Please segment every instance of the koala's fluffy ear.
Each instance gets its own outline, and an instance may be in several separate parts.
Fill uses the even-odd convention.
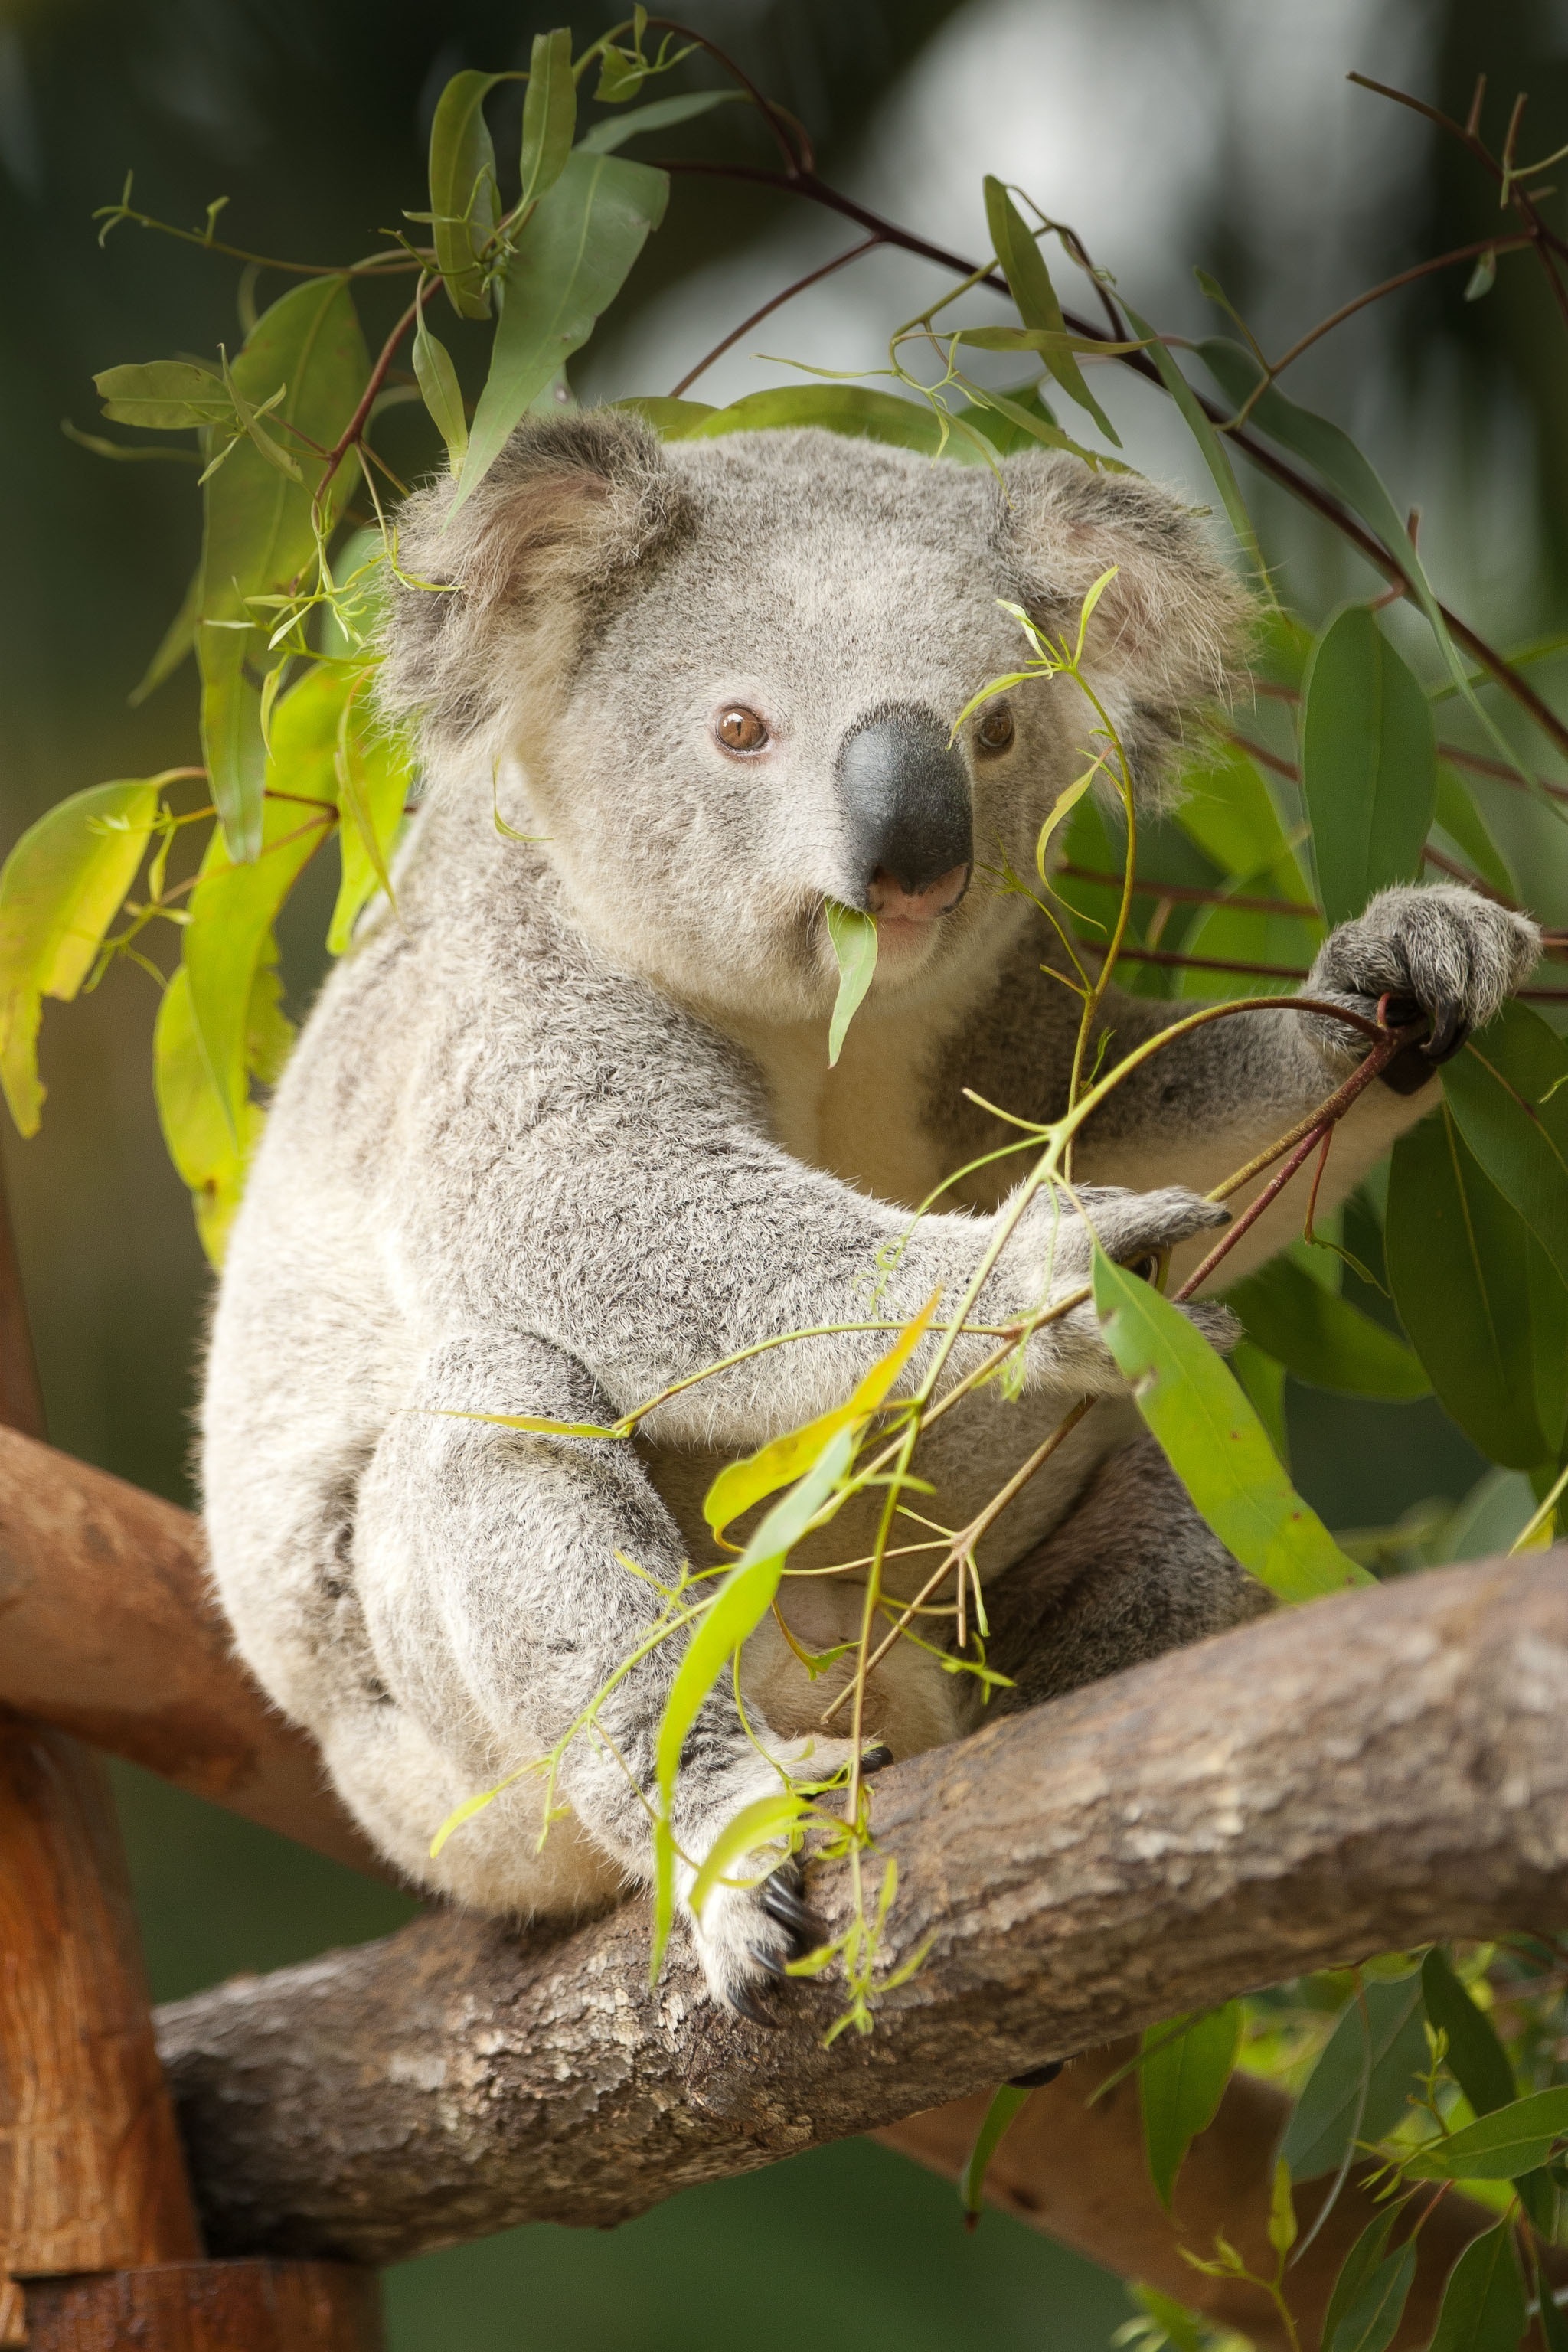
[[[1075,634],[1083,596],[1112,564],[1119,568],[1090,620],[1087,666],[1121,733],[1142,795],[1156,802],[1168,786],[1173,755],[1194,715],[1232,690],[1243,664],[1251,611],[1247,596],[1211,547],[1196,517],[1172,496],[1138,475],[1094,472],[1075,460],[1042,455],[1016,457],[1004,465],[994,512],[994,540],[1012,597],[1054,635]]]
[[[478,488],[454,513],[455,484],[447,478],[409,499],[398,517],[398,571],[384,631],[378,697],[391,717],[416,720],[427,760],[478,746],[502,718],[527,681],[531,642],[557,671],[570,657],[586,605],[672,533],[679,520],[679,492],[656,437],[631,415],[603,411],[527,419],[518,427]]]

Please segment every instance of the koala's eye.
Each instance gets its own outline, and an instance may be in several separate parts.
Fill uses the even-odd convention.
[[[762,719],[753,710],[739,706],[722,709],[716,722],[715,731],[720,741],[728,750],[738,752],[751,752],[762,749],[768,741],[768,731]]]
[[[976,741],[983,751],[994,754],[1004,751],[1014,741],[1015,723],[1010,708],[1003,702],[991,709],[980,721],[975,730]]]

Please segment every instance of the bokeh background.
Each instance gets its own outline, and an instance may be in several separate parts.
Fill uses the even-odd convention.
[[[423,151],[436,94],[452,70],[522,62],[531,35],[567,16],[584,39],[605,20],[552,0],[0,0],[0,849],[63,793],[195,756],[195,697],[187,673],[136,709],[126,699],[190,576],[198,540],[192,478],[160,465],[108,465],[63,436],[61,419],[94,426],[93,370],[238,340],[234,266],[125,226],[100,251],[89,216],[134,169],[139,203],[187,225],[225,194],[224,232],[247,247],[317,260],[353,257],[423,198]],[[1542,153],[1568,139],[1568,7],[1554,0],[691,0],[689,15],[812,127],[827,176],[945,246],[983,248],[982,172],[1021,182],[1163,327],[1213,332],[1192,267],[1212,269],[1273,350],[1367,284],[1496,221],[1485,183],[1417,120],[1344,81],[1353,68],[1464,113],[1481,69],[1495,137],[1517,89],[1531,92],[1525,149]],[[657,2352],[744,2340],[756,2352],[814,2339],[860,2349],[1102,2346],[1129,2308],[1118,2284],[997,2216],[966,2238],[952,2191],[871,2146],[849,2145],[681,2198],[608,2236],[537,2228],[407,2265],[388,2282],[395,2352],[563,2344],[575,2352]],[[93,997],[45,1021],[43,1134],[3,1142],[54,1438],[62,1447],[186,1500],[189,1420],[207,1282],[183,1192],[162,1153],[147,1077],[153,986],[122,966]],[[1563,625],[1568,597],[1568,375],[1544,290],[1522,267],[1467,308],[1461,270],[1368,312],[1304,361],[1291,389],[1345,421],[1422,519],[1422,546],[1446,595],[1504,643]],[[386,1931],[408,1913],[400,1898],[126,1770],[118,1779],[157,1997]],[[586,397],[668,391],[731,324],[856,235],[829,216],[689,178],[578,379]],[[1293,1386],[1289,1402],[1297,1480],[1336,1528],[1385,1522],[1426,1497],[1465,1495],[1482,1466],[1436,1406],[1354,1405]],[[941,281],[922,265],[889,254],[827,281],[742,342],[693,389],[714,401],[789,377],[773,352],[837,368],[876,366],[889,326],[921,308]],[[1285,593],[1311,616],[1367,584],[1333,539],[1267,494],[1257,508]],[[1099,383],[1136,464],[1209,495],[1160,401],[1103,371]],[[1564,860],[1525,803],[1497,788],[1486,812],[1544,917],[1568,920]],[[324,909],[305,888],[287,920],[284,963],[298,1010],[317,981]]]

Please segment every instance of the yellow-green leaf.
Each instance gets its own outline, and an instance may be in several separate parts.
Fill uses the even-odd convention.
[[[784,1790],[754,1801],[730,1821],[710,1847],[695,1879],[689,1897],[691,1910],[700,1917],[704,1903],[731,1864],[747,1858],[761,1848],[788,1839],[806,1809],[805,1801]],[[778,1856],[767,1867],[775,1867]]]
[[[188,975],[182,966],[165,988],[153,1034],[153,1080],[159,1118],[171,1160],[192,1195],[198,1233],[207,1256],[215,1266],[221,1265],[230,1224],[241,1196],[247,1165],[260,1130],[263,1114],[253,1103],[243,1106],[240,1138],[235,1136],[226,1108],[215,1087],[192,1014]]]
[[[1142,2038],[1142,2056],[1139,2076],[1145,2150],[1151,2178],[1161,2202],[1169,2212],[1177,2174],[1193,2139],[1212,2123],[1234,2067],[1243,2029],[1241,2004],[1234,2001],[1208,2013],[1179,2017],[1148,2029]]]
[[[850,1023],[865,998],[876,971],[878,938],[875,918],[869,914],[829,899],[824,901],[826,926],[839,968],[840,978],[828,1033],[828,1067],[836,1066]]]
[[[25,1136],[37,1131],[45,1093],[37,1071],[36,1043],[43,995],[68,1002],[84,982],[142,861],[157,809],[162,778],[109,782],[73,795],[47,812],[21,836],[0,871],[0,1078],[14,1121]]]

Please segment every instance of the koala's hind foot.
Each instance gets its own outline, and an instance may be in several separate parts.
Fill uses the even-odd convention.
[[[1000,1712],[1019,1711],[1268,1612],[1275,1605],[1268,1592],[1245,1571],[1202,1520],[1152,1435],[1145,1436],[1098,1470],[1070,1517],[986,1590],[992,1631],[986,1662],[1013,1681],[992,1703]]]

